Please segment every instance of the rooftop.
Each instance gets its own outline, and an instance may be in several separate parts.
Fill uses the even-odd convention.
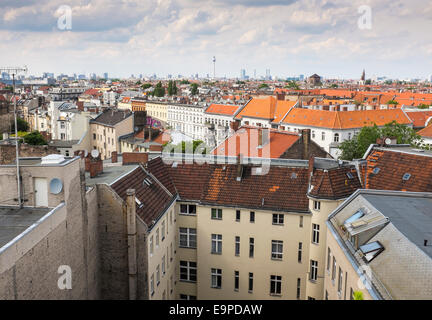
[[[21,209],[16,208],[12,207],[0,207],[0,249],[9,242],[19,235],[29,227],[35,223],[46,214],[52,210],[51,208],[35,208],[25,207]]]

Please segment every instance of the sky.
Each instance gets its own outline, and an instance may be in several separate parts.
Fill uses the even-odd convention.
[[[393,78],[426,78],[432,74],[432,1],[425,0],[239,0],[30,0],[0,0],[0,57],[2,66],[28,66],[28,74],[39,75],[45,72],[72,74],[108,73],[110,77],[124,77],[156,74],[161,77],[180,74],[187,76],[197,73],[201,76],[213,75],[212,57],[216,56],[216,77],[240,77],[240,69],[246,69],[247,75],[265,75],[265,70],[270,69],[273,76],[285,77],[303,74],[307,76],[316,73],[327,78],[359,79],[364,68],[367,77],[382,76]]]

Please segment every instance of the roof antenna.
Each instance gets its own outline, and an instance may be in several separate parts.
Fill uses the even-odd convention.
[[[20,72],[27,72],[27,68],[25,65],[23,68],[19,67],[0,67],[0,72],[5,72],[12,75],[13,83],[13,95],[12,95],[14,102],[14,122],[15,128],[16,162],[16,166],[18,197],[18,205],[21,209],[23,206],[21,190],[20,170],[19,165],[19,142],[17,126],[17,103],[15,95],[15,76]]]

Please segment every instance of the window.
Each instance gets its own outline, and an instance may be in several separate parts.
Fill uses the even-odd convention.
[[[301,293],[301,278],[297,278],[297,287],[296,298],[299,299],[300,299]]]
[[[330,272],[331,258],[331,251],[329,247],[328,246],[327,259],[327,271]]]
[[[179,231],[180,238],[180,242],[179,246],[183,248],[196,248],[197,246],[196,229],[192,228],[180,228]]]
[[[222,209],[220,209],[212,208],[211,211],[211,218],[214,219],[218,220],[222,220]]]
[[[253,290],[253,273],[249,273],[248,289],[249,292],[252,292]]]
[[[300,216],[299,219],[299,227],[302,228],[303,226],[303,216]]]
[[[238,256],[240,255],[240,238],[241,237],[237,236],[235,238],[235,255]]]
[[[60,123],[61,130],[62,129],[66,128],[65,127],[65,124],[62,120]]]
[[[341,294],[342,292],[342,288],[343,274],[342,270],[339,266],[339,270],[338,285],[338,293]]]
[[[61,136],[61,140],[65,140],[65,135],[66,134],[62,133],[59,135]]]
[[[161,240],[162,242],[165,238],[165,221],[162,222],[162,226],[161,229],[162,227],[161,236]]]
[[[184,261],[180,261],[180,281],[183,281],[196,282],[197,277],[196,272],[197,274],[197,267],[196,262]]]
[[[317,300],[315,298],[308,296],[308,300]]]
[[[255,212],[252,212],[251,210],[250,215],[250,222],[253,222],[251,223],[255,222]]]
[[[313,281],[317,281],[318,275],[317,276],[318,268],[318,262],[314,260],[311,260],[310,271],[310,280]]]
[[[181,204],[180,207],[180,214],[191,215],[196,215],[196,205]]]
[[[212,237],[212,242],[211,253],[214,254],[221,254],[222,252],[222,235],[218,234],[212,234],[211,239]]]
[[[336,261],[335,257],[333,257],[333,261],[332,274],[331,278],[333,282],[334,282],[336,274]]]
[[[283,241],[276,240],[272,240],[272,245],[271,249],[272,249],[271,255],[271,259],[278,260],[282,260],[283,252]]]
[[[157,287],[160,283],[160,265],[158,265],[156,269],[156,281]]]
[[[315,132],[313,129],[311,133],[312,133],[312,138],[315,139]]]
[[[298,249],[298,262],[301,263],[302,261],[302,242],[299,242]]]
[[[322,132],[322,136],[321,137],[323,142],[325,139],[325,132]]]
[[[161,262],[162,269],[162,273],[164,276],[166,272],[165,263],[165,254],[162,259],[162,264]]]
[[[211,288],[215,288],[220,289],[222,285],[222,270],[220,269],[216,269],[212,268],[211,271]]]
[[[328,300],[328,292],[329,291],[325,290],[325,300]]]
[[[174,260],[173,259],[173,244],[171,241],[170,246],[170,261]]]
[[[334,142],[339,142],[339,135],[340,134],[336,133],[334,135]]]
[[[283,225],[284,223],[284,214],[273,214],[272,216],[273,224],[276,225]]]
[[[150,291],[152,297],[154,294],[154,275],[153,273],[150,279]]]
[[[254,238],[250,238],[249,241],[250,239],[249,244],[249,257],[252,258],[253,258],[254,254]]]
[[[157,229],[156,232],[156,247],[160,246],[159,245],[159,229]]]
[[[350,131],[348,134],[348,140],[351,140],[352,135]]]
[[[354,292],[352,288],[350,288],[350,300],[354,300]]]
[[[234,271],[234,290],[237,291],[239,290],[239,271]]]
[[[319,242],[319,232],[320,226],[317,224],[312,224],[313,233],[312,234],[312,243],[318,244]]]
[[[314,210],[319,211],[320,209],[320,201],[314,201],[314,205],[313,203],[314,207]]]
[[[240,222],[240,213],[241,211],[240,210],[236,210],[236,221],[239,222]]]
[[[153,241],[153,236],[151,236],[150,239],[149,243],[150,251],[150,255],[153,255],[154,250]]]
[[[271,275],[270,280],[270,294],[273,295],[280,295],[281,293],[281,289],[282,277],[280,276],[275,275]]]

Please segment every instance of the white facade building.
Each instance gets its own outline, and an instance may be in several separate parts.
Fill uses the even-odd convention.
[[[174,131],[179,131],[195,140],[200,140],[205,141],[205,132],[206,134],[204,123],[204,106],[202,105],[169,104],[167,112],[168,114],[168,124]]]

